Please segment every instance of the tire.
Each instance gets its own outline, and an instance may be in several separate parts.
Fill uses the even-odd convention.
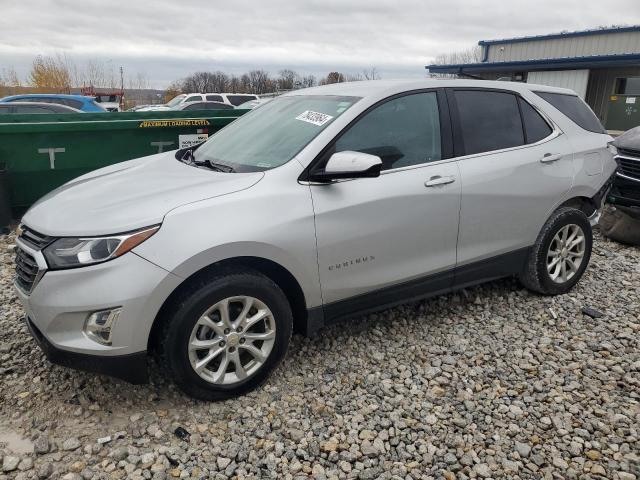
[[[192,397],[207,401],[218,401],[245,394],[263,383],[285,355],[291,338],[293,321],[290,305],[282,290],[270,279],[254,270],[224,270],[193,283],[187,291],[173,302],[168,311],[159,341],[161,362],[179,388]],[[265,317],[238,333],[233,325],[247,325],[259,317]],[[227,322],[223,317],[226,304]],[[245,366],[238,370],[238,361]],[[246,308],[248,313],[243,316]]]
[[[580,279],[586,269],[590,259],[593,241],[591,225],[583,212],[574,208],[566,207],[561,207],[552,214],[541,230],[534,245],[531,250],[523,272],[519,276],[521,283],[529,290],[546,295],[554,295],[563,294],[571,290]],[[571,240],[573,232],[583,233],[583,242],[569,249],[561,247],[565,245],[570,246],[580,239],[577,235]],[[566,231],[568,236],[567,240],[564,244],[560,241]],[[566,265],[564,275],[562,271],[562,263]],[[581,262],[576,262],[579,256]]]

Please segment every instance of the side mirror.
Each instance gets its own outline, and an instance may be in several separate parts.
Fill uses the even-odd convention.
[[[340,179],[370,178],[379,176],[382,168],[382,161],[380,157],[365,153],[354,151],[341,151],[333,154],[329,159],[324,169],[316,172],[312,172],[309,178],[312,181],[325,183]]]

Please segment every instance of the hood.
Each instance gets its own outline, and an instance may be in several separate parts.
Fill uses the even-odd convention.
[[[627,131],[615,139],[613,143],[614,146],[619,148],[631,150],[635,150],[640,151],[640,127],[636,127]]]
[[[171,151],[120,163],[94,171],[70,181],[42,198],[29,209],[22,219],[24,224],[43,234],[54,236],[88,236],[121,233],[160,223],[169,211],[182,205],[246,189],[257,183],[265,174],[261,172],[245,173],[220,173],[187,165],[175,159],[175,152]]]

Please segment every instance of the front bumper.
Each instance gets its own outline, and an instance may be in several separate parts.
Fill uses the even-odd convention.
[[[164,301],[179,284],[181,279],[130,251],[121,257],[104,263],[86,267],[65,270],[47,271],[29,294],[16,287],[17,294],[23,305],[28,319],[29,329],[51,361],[66,366],[110,375],[136,383],[147,380],[146,354],[149,337],[153,323]],[[93,340],[84,332],[85,322],[93,312],[120,307],[121,313],[112,328],[112,345],[104,345]]]
[[[27,316],[25,320],[29,331],[50,362],[59,365],[80,370],[107,375],[124,380],[133,384],[143,384],[148,382],[147,356],[145,351],[125,355],[107,356],[91,355],[68,351],[58,348],[48,341]]]

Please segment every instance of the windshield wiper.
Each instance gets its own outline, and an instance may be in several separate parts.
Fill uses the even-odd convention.
[[[193,149],[186,149],[180,158],[180,161],[186,164],[199,167],[205,167],[214,171],[226,173],[235,173],[235,169],[232,167],[226,164],[218,162],[214,159],[208,159],[202,160],[196,159],[194,154]]]
[[[234,173],[235,169],[228,165],[214,161],[216,160],[207,159],[203,162],[199,162],[196,164],[206,166],[212,170],[221,172],[226,173]]]

